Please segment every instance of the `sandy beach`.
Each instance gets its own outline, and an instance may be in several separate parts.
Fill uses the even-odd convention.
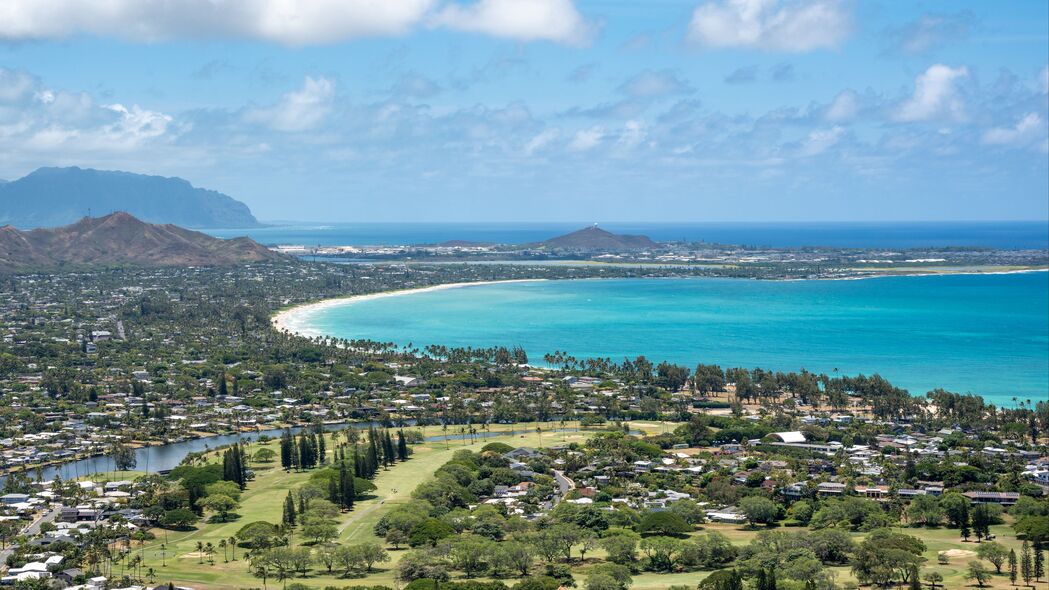
[[[485,281],[450,283],[417,288],[381,292],[329,299],[296,306],[279,312],[271,318],[272,325],[279,331],[310,337],[322,336],[323,332],[308,328],[309,319],[320,312],[334,307],[352,304],[369,300],[451,289],[495,284],[533,282],[540,282],[548,279],[509,279],[507,280]]]

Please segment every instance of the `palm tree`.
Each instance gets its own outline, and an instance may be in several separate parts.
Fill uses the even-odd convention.
[[[149,567],[147,571],[147,578],[149,579],[151,584],[155,582],[156,574],[156,573],[154,569],[155,568]]]
[[[213,544],[209,541],[205,546],[205,552],[209,559],[210,564],[214,566],[214,556],[215,550]]]
[[[224,563],[228,563],[227,540],[224,538],[219,541],[218,546],[223,550],[224,556]]]
[[[203,565],[203,560],[204,546],[203,542],[197,541],[196,545],[198,556],[198,563]]]
[[[231,548],[231,554],[232,552],[231,558],[234,562],[237,560],[235,552],[236,546],[236,538],[231,536],[227,541],[228,544]]]

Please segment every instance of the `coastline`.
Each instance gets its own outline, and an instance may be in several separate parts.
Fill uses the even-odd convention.
[[[298,305],[279,311],[271,317],[271,325],[278,331],[302,336],[313,337],[324,335],[320,331],[303,328],[303,322],[315,313],[332,308],[370,300],[414,294],[484,285],[535,282],[542,282],[550,279],[537,278],[535,279],[514,279],[449,283],[415,288],[387,291],[327,299]]]
[[[293,306],[279,311],[270,318],[271,324],[277,331],[307,337],[325,336],[323,331],[304,327],[312,315],[331,308],[376,299],[484,285],[537,282],[548,281],[552,279],[534,278],[536,279],[513,279],[449,283],[416,288],[402,289],[327,299]],[[964,275],[1004,275],[1049,272],[1049,268],[1022,269],[993,271],[982,271],[965,269],[951,270],[940,272],[903,272],[899,273],[883,272],[847,277],[840,277],[781,279],[770,279],[776,281],[844,281],[863,280],[898,277],[940,277]],[[570,280],[604,280],[600,278],[569,279]]]

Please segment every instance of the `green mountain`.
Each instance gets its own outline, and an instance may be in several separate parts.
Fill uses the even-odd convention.
[[[82,219],[71,225],[55,228],[39,228],[24,232],[9,225],[0,227],[0,272],[15,272],[100,266],[224,266],[255,262],[289,260],[286,256],[274,252],[246,237],[225,240],[169,224],[161,225],[145,223],[124,212],[116,212],[102,217]]]
[[[614,234],[595,226],[591,226],[571,233],[541,242],[537,245],[550,249],[555,249],[579,251],[616,251],[639,250],[657,248],[658,244],[646,236],[640,235],[628,235]]]
[[[144,221],[152,223],[169,223],[191,228],[244,228],[257,227],[259,223],[245,204],[219,192],[194,187],[186,180],[113,171],[73,168],[41,168],[20,179],[0,184],[0,222],[23,228],[66,226],[88,215],[102,216],[117,211],[125,211]]]

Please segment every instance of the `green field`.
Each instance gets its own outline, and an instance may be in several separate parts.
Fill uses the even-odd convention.
[[[289,490],[296,489],[309,479],[310,472],[284,472],[277,463],[263,464],[252,463],[257,475],[243,494],[238,518],[226,523],[201,523],[194,531],[178,532],[155,529],[156,540],[131,546],[132,554],[143,557],[142,573],[153,567],[157,581],[224,590],[263,587],[262,580],[249,575],[243,548],[236,549],[236,560],[225,560],[219,541],[233,536],[244,524],[258,520],[280,523],[283,502]],[[479,433],[474,441],[431,442],[414,446],[411,459],[379,473],[374,482],[377,488],[373,498],[357,502],[353,511],[340,516],[338,543],[346,544],[382,540],[372,534],[373,527],[390,506],[409,500],[412,489],[427,479],[459,449],[479,450],[486,442],[499,441],[518,446],[539,446],[541,436],[543,445],[582,441],[591,434],[584,432],[535,434],[534,426],[518,425],[512,437],[503,430],[509,427],[495,427],[487,437]],[[963,543],[954,529],[915,529],[907,528],[902,531],[922,538],[928,547],[924,572],[940,571],[949,590],[970,587],[964,576],[967,565],[976,556],[961,554],[951,558],[948,565],[937,565],[937,554],[942,551],[976,552],[977,543]],[[382,584],[395,587],[394,571],[397,561],[404,552],[390,550],[391,562],[378,565],[375,572],[365,577],[349,578],[312,572],[308,577],[287,580],[315,587]],[[675,584],[694,584],[707,575],[704,571],[675,574],[642,573],[635,576],[632,588],[640,590],[663,590]],[[758,531],[735,525],[709,524],[696,533],[719,530],[737,545],[746,545]],[[1019,544],[1008,525],[992,527],[998,541],[1019,552]],[[588,553],[588,564],[576,564],[577,580],[581,582],[587,568],[603,555],[603,550]],[[197,553],[197,542],[212,544],[216,547],[213,564]],[[632,427],[653,434],[671,426],[658,423],[633,423]],[[833,568],[838,584],[856,582],[847,567]],[[999,589],[1012,588],[1005,574],[995,577],[989,588]],[[278,452],[278,441],[250,445],[249,456],[264,446]],[[444,434],[432,426],[424,434],[431,436]],[[292,538],[292,544],[301,544],[303,539],[296,534]],[[280,587],[280,583],[270,578],[268,586]],[[120,566],[113,566],[114,577],[120,574]]]
[[[277,523],[281,521],[283,502],[289,490],[297,489],[309,479],[310,472],[284,472],[277,463],[263,464],[254,463],[250,466],[258,474],[242,495],[238,518],[226,523],[199,523],[197,530],[186,532],[154,530],[157,538],[142,545],[132,544],[132,555],[143,555],[142,573],[153,567],[158,582],[170,581],[200,588],[232,589],[262,587],[262,580],[249,575],[241,547],[237,549],[236,561],[225,562],[218,541],[231,537],[245,524],[259,520]],[[339,544],[381,540],[372,533],[373,526],[390,506],[408,500],[413,489],[428,478],[459,449],[478,450],[486,444],[496,440],[517,446],[545,446],[567,442],[581,442],[591,435],[586,432],[534,432],[535,425],[516,425],[514,436],[508,434],[509,426],[493,426],[489,434],[478,433],[473,441],[431,442],[413,446],[411,459],[379,473],[374,482],[377,487],[374,498],[357,502],[353,511],[341,516]],[[394,567],[403,550],[390,552],[391,561],[378,566],[376,572],[363,579],[313,574],[293,580],[319,588],[330,585],[385,584],[394,587]],[[215,562],[211,565],[205,557],[203,565],[197,550],[197,542],[211,543],[216,547]],[[249,457],[264,446],[279,452],[278,441],[252,444],[248,450]],[[424,431],[425,436],[438,436],[446,433],[433,426]],[[670,585],[669,581],[666,585],[652,584],[643,587],[655,589]],[[294,534],[292,544],[300,544],[304,539]],[[657,425],[642,425],[647,430],[659,431]],[[568,428],[575,428],[576,423],[567,423]],[[114,566],[114,573],[119,574],[119,566]],[[446,434],[457,434],[452,428]],[[271,579],[269,585],[280,584]],[[559,424],[546,427],[559,428]]]

